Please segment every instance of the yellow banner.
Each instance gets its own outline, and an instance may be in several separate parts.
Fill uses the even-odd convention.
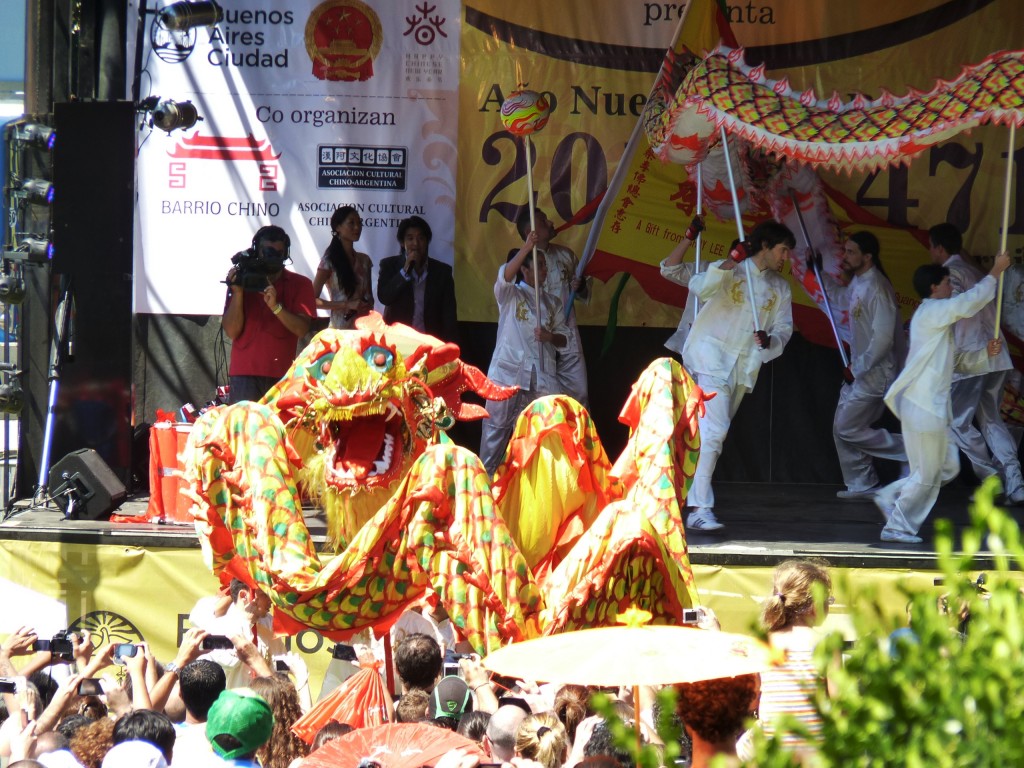
[[[4,616],[0,624],[0,636],[5,636],[22,623],[36,628],[44,638],[65,627],[88,629],[99,634],[99,643],[148,641],[156,656],[166,662],[173,658],[188,624],[187,617],[197,599],[215,593],[218,584],[202,563],[199,549],[173,549],[0,540],[0,582],[4,588]],[[726,631],[749,632],[757,623],[762,600],[771,593],[772,567],[730,567],[693,565],[700,601],[714,610]],[[906,601],[899,588],[932,589],[935,573],[926,571],[832,568],[836,601],[828,626],[852,637],[849,618],[851,599],[857,590],[871,588],[889,619],[900,621]],[[310,669],[311,694],[317,697],[330,657],[331,644],[311,629],[290,639],[291,650],[300,653]],[[54,616],[53,605],[63,606],[63,616]]]
[[[514,7],[488,0],[466,3],[461,52],[459,184],[456,240],[460,318],[472,321],[495,321],[496,308],[491,289],[498,266],[520,241],[512,222],[527,198],[524,144],[503,131],[498,114],[501,102],[519,82],[550,94],[554,107],[547,127],[533,137],[535,197],[557,226],[564,226],[607,187],[658,70],[651,53],[669,45],[685,3],[545,2],[525,0]],[[730,27],[752,62],[766,60],[769,78],[788,77],[794,92],[812,88],[823,99],[836,92],[846,101],[859,91],[874,99],[885,88],[900,96],[911,87],[930,91],[938,78],[954,78],[962,65],[979,62],[995,51],[1021,47],[1024,6],[1014,0],[951,3],[940,0],[835,4],[826,0],[783,0],[757,4],[724,3]],[[822,173],[823,181],[838,192],[843,205],[833,200],[833,212],[847,229],[872,228],[882,239],[882,259],[909,313],[917,301],[908,278],[929,255],[912,233],[948,219],[965,231],[965,251],[979,255],[993,254],[999,242],[1008,131],[999,127],[986,127],[931,148],[911,165],[869,176]],[[680,309],[649,300],[672,301],[657,291],[680,291],[659,283],[655,268],[684,230],[695,201],[682,167],[653,167],[650,172],[654,196],[642,198],[623,220],[617,239],[604,229],[599,247],[611,246],[637,279],[648,279],[646,295],[632,279],[619,305],[619,324],[675,327]],[[614,282],[598,286],[589,307],[576,309],[581,323],[604,325]],[[732,222],[711,222],[703,258],[719,258],[736,233]],[[1011,253],[1024,245],[1024,195],[1015,192],[1008,235]],[[585,215],[559,235],[558,240],[581,254],[592,215]],[[1013,187],[1024,191],[1023,162],[1015,162]],[[1013,157],[1024,161],[1024,132],[1019,132]],[[794,290],[794,300],[816,313],[801,290]]]
[[[166,663],[174,658],[184,633],[189,627],[188,616],[199,598],[217,593],[219,584],[202,561],[200,550],[0,540],[0,583],[4,583],[4,618],[0,626],[0,634],[8,634],[22,624],[34,627],[44,639],[63,628],[86,629],[98,636],[97,645],[113,642],[148,642],[156,657]],[[300,654],[310,671],[311,694],[316,698],[335,644],[310,628],[287,640],[290,650]]]

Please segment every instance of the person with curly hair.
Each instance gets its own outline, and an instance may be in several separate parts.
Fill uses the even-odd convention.
[[[101,768],[103,758],[113,745],[114,721],[105,716],[79,728],[70,739],[70,749],[83,768]]]
[[[561,768],[568,756],[568,740],[565,729],[554,712],[544,712],[527,716],[520,725],[515,740],[515,755],[535,761],[545,768]]]
[[[291,731],[291,727],[302,715],[297,692],[292,682],[276,677],[258,677],[252,681],[250,688],[270,705],[273,716],[273,729],[270,737],[264,745],[257,750],[257,757],[262,768],[287,768],[294,759],[305,757],[309,752],[309,746]]]
[[[691,768],[706,768],[717,755],[736,756],[737,742],[747,720],[752,717],[758,701],[759,685],[759,675],[752,674],[729,678],[721,678],[675,685],[677,696],[677,711],[684,724],[692,744]]]

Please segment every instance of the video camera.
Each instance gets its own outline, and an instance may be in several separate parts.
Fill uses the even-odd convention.
[[[286,256],[268,244],[260,244],[259,249],[255,246],[235,254],[232,258],[232,263],[235,267],[234,276],[230,284],[237,285],[245,291],[263,292],[269,284],[269,276],[278,272],[283,268]]]
[[[37,640],[34,644],[34,651],[49,651],[52,657],[60,659],[70,660],[74,658],[74,647],[68,630],[62,630],[55,633],[51,640]]]

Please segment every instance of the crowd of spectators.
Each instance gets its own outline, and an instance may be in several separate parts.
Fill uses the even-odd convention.
[[[197,626],[185,632],[176,656],[165,664],[154,657],[147,643],[97,646],[88,632],[68,634],[69,649],[38,650],[40,637],[28,626],[12,632],[0,646],[0,676],[5,680],[0,758],[10,768],[117,768],[121,766],[255,766],[285,768],[302,766],[304,757],[353,730],[353,724],[330,720],[307,742],[293,727],[311,707],[306,666],[287,653],[274,654],[256,630],[266,611],[259,596],[242,585],[212,600],[201,601],[196,613],[218,628],[229,627],[229,648],[222,648],[224,638]],[[459,653],[436,639],[448,636],[442,625],[436,633],[405,633],[394,646],[394,662],[402,692],[385,719],[452,730],[479,746],[475,753],[456,749],[434,763],[434,768],[473,768],[478,765],[511,763],[518,768],[634,768],[633,757],[616,743],[609,723],[591,707],[594,688],[509,679],[490,673],[476,655]],[[827,569],[801,561],[780,566],[764,609],[765,627],[784,656],[793,651],[792,670],[783,665],[762,681],[757,674],[678,686],[678,713],[685,728],[679,742],[686,763],[701,767],[716,754],[734,755],[753,713],[774,710],[767,691],[781,691],[792,704],[787,684],[808,695],[806,649],[814,645],[807,632],[827,611],[830,584]],[[644,741],[659,745],[657,704],[653,690],[645,691],[636,713],[632,690],[607,691],[617,716],[642,732]],[[360,665],[379,668],[370,646],[359,646]],[[813,752],[813,739],[794,746]]]

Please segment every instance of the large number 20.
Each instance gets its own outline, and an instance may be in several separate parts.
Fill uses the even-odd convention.
[[[565,221],[571,221],[577,213],[572,207],[573,172],[578,166],[572,162],[577,145],[582,145],[586,157],[584,191],[588,202],[603,194],[607,187],[608,178],[607,163],[603,149],[597,139],[588,133],[574,132],[567,135],[560,140],[552,156],[550,184],[552,204],[556,213]],[[500,177],[482,203],[479,218],[481,223],[487,222],[489,212],[494,211],[510,222],[514,223],[523,204],[496,200],[501,193],[526,176],[526,160],[525,142],[517,139],[505,130],[490,135],[483,143],[481,157],[486,164],[496,166],[503,162],[504,154],[500,145],[507,142],[514,153],[511,163],[506,172]],[[577,223],[586,223],[594,217],[592,213]],[[529,160],[535,163],[535,150]]]

